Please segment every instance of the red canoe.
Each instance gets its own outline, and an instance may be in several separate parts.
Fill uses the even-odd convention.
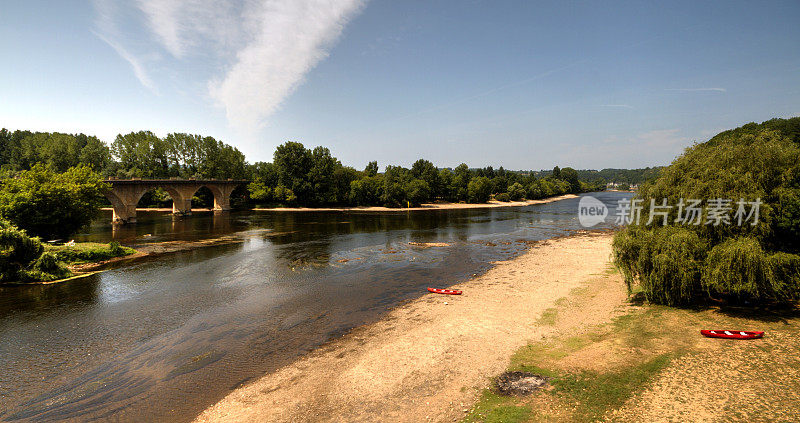
[[[763,337],[764,333],[763,331],[744,331],[722,330],[700,330],[701,334],[707,337],[719,338],[732,339],[755,339]]]
[[[444,289],[434,288],[429,288],[431,287],[427,288],[429,292],[440,294],[457,295],[461,295],[463,291],[457,290]]]

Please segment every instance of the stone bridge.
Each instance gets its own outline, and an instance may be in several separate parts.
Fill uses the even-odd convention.
[[[113,223],[136,223],[136,207],[143,194],[152,189],[161,188],[169,194],[173,201],[173,213],[180,215],[191,215],[191,199],[200,188],[205,187],[209,189],[214,197],[214,211],[221,211],[230,210],[230,195],[236,187],[249,182],[245,180],[185,179],[146,179],[134,178],[132,179],[108,179],[104,182],[111,184],[111,189],[104,193],[113,206]]]

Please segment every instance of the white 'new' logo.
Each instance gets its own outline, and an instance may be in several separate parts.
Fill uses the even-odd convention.
[[[592,196],[585,196],[580,199],[578,207],[578,216],[580,224],[585,227],[591,227],[603,222],[608,214],[608,210],[604,203]]]

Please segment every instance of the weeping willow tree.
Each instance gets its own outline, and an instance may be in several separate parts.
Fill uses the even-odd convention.
[[[614,239],[614,261],[623,272],[629,291],[637,283],[650,302],[672,305],[687,304],[710,298],[725,299],[736,302],[793,301],[800,298],[800,174],[800,118],[775,119],[759,124],[752,123],[733,130],[723,132],[706,142],[690,147],[669,166],[663,169],[657,178],[642,186],[634,200],[641,200],[642,217],[617,233]],[[686,209],[677,207],[681,200],[699,199],[705,202],[712,199],[729,199],[728,223],[715,224],[707,206],[699,214],[699,225],[682,222]],[[736,215],[739,200],[748,214],[752,211],[754,202],[759,201],[758,216]],[[650,215],[652,205],[666,204],[672,208],[654,209],[663,213]]]

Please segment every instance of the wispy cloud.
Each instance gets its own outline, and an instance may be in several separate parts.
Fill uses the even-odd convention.
[[[98,38],[110,46],[119,56],[130,64],[134,74],[141,84],[152,92],[158,94],[157,88],[146,71],[142,60],[127,49],[118,41],[119,33],[115,20],[117,19],[117,7],[109,0],[94,0],[94,4],[96,12],[95,24],[97,29],[92,31]]]
[[[728,91],[724,88],[710,87],[706,88],[668,88],[664,90],[669,91],[673,91],[694,92],[724,92]]]
[[[181,69],[180,63],[201,57],[210,70],[223,69],[207,82],[208,95],[224,109],[229,123],[238,130],[251,131],[263,125],[267,119],[302,82],[309,71],[326,58],[347,24],[363,7],[365,0],[245,0],[221,2],[214,0],[191,0],[179,1],[142,0],[126,3],[113,3],[109,0],[95,0],[97,35],[131,65],[134,73],[143,85],[155,91],[155,86],[142,59],[130,51],[140,52],[144,43],[148,53],[167,51],[175,63],[159,63],[159,69]],[[130,31],[123,34],[119,29],[123,26]],[[127,12],[124,22],[119,18]],[[129,48],[134,43],[138,48]]]
[[[136,0],[136,6],[146,17],[147,25],[160,44],[176,58],[183,58],[194,50],[207,49],[211,46],[216,47],[216,52],[221,53],[220,48],[236,48],[235,44],[246,35],[246,29],[244,24],[245,16],[250,12],[249,8],[257,7],[258,3],[248,2],[205,0],[166,1],[160,0]]]
[[[145,70],[145,68],[139,59],[128,51],[118,43],[108,38],[97,32],[93,32],[97,37],[115,50],[117,54],[130,64],[134,73],[134,74],[141,84],[155,94],[159,94],[156,86],[155,86]]]
[[[626,104],[602,104],[601,107],[616,108],[634,109],[634,107],[630,105]]]
[[[224,77],[209,83],[210,94],[225,108],[228,121],[243,129],[254,129],[261,125],[267,117],[277,110],[286,97],[293,92],[312,68],[327,56],[331,47],[338,38],[347,22],[360,10],[363,2],[359,0],[328,1],[324,0],[306,0],[302,1],[270,1],[263,3],[255,18],[255,25],[259,28],[255,38],[237,53],[236,63],[230,67]]]

